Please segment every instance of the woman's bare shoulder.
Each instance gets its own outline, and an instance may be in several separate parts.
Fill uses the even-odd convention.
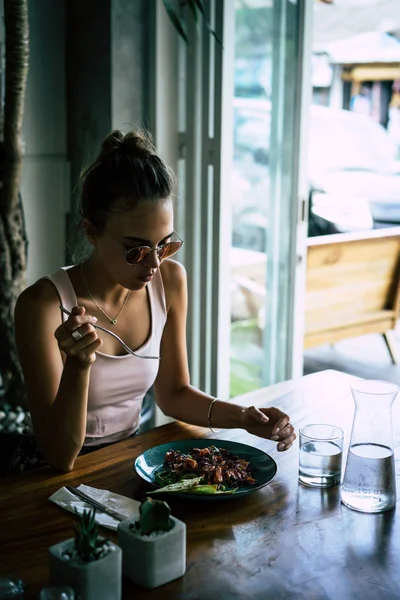
[[[47,340],[51,339],[55,347],[57,343],[53,334],[62,321],[61,313],[59,307],[60,303],[57,292],[53,284],[49,280],[43,279],[27,287],[18,297],[14,311],[14,326],[17,345],[21,356],[32,351],[34,339],[36,346],[40,345],[40,340],[46,338]]]
[[[184,266],[180,263],[172,259],[168,259],[162,263],[160,268],[162,275],[164,285],[170,285],[174,286],[177,284],[186,282],[186,271]]]
[[[180,263],[171,259],[168,259],[162,263],[160,268],[162,276],[166,299],[167,309],[177,302],[179,302],[186,299],[187,291],[187,280],[185,267]]]
[[[42,278],[29,286],[22,291],[17,300],[16,306],[16,310],[24,310],[29,308],[33,308],[37,309],[41,306],[49,307],[50,305],[59,303],[58,299],[58,295],[55,287],[49,279]]]

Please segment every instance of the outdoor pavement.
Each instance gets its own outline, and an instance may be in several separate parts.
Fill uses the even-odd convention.
[[[326,369],[334,369],[365,378],[389,381],[400,385],[400,365],[393,365],[385,343],[382,336],[378,334],[371,334],[338,342],[334,346],[326,345],[309,349],[304,353],[304,375]],[[400,360],[400,323],[396,330],[391,334]]]

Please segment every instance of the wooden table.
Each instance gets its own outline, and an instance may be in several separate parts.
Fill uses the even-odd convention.
[[[40,588],[48,581],[47,550],[50,545],[71,536],[74,516],[48,501],[49,496],[64,485],[83,483],[123,494],[141,500],[148,488],[133,471],[133,460],[143,451],[155,445],[185,438],[215,437],[251,444],[270,453],[277,462],[278,472],[269,485],[247,497],[214,502],[193,502],[170,499],[173,514],[187,523],[187,571],[185,576],[160,588],[145,591],[124,579],[124,599],[139,598],[176,600],[215,599],[259,600],[283,598],[310,599],[353,599],[368,600],[400,598],[400,517],[395,510],[376,515],[362,514],[341,505],[338,486],[325,490],[308,488],[298,484],[298,444],[286,453],[277,453],[274,443],[256,438],[240,430],[224,430],[215,435],[203,428],[172,423],[77,459],[74,471],[67,474],[54,474],[48,467],[33,473],[9,477],[1,481],[0,513],[1,517],[0,574],[13,573],[23,579],[27,586],[27,598],[37,599]],[[349,386],[353,377],[333,371],[326,371],[248,394],[238,399],[239,404],[261,406],[276,405],[289,413],[296,429],[308,422],[330,422],[344,428],[348,444],[354,408]],[[396,443],[400,442],[400,400],[396,400],[393,411]],[[114,533],[107,530],[107,535],[116,540]]]

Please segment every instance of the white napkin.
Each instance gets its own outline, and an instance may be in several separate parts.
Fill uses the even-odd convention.
[[[81,484],[76,488],[96,500],[100,502],[124,515],[127,519],[139,516],[139,510],[140,502],[135,500],[109,491],[96,488]],[[48,499],[61,507],[71,512],[75,509],[81,514],[86,509],[91,508],[91,506],[65,488],[63,486]],[[104,513],[96,512],[96,522],[105,527],[113,530],[117,530],[119,521],[111,516]]]

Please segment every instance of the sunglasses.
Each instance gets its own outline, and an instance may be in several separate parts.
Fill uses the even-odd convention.
[[[174,232],[171,236],[177,239],[158,246],[155,248],[148,246],[138,246],[124,251],[126,262],[130,265],[134,265],[139,263],[146,259],[152,252],[156,252],[157,256],[160,261],[171,257],[177,253],[182,247],[184,243],[182,239]],[[111,235],[104,227],[97,225],[100,228],[116,243],[121,246],[122,244]]]
[[[157,253],[157,256],[160,261],[174,256],[183,246],[183,242],[175,232],[174,234],[178,239],[161,245],[154,248],[147,246],[143,246],[135,247],[125,251],[125,259],[127,263],[131,265],[140,263],[144,260],[154,251]]]

